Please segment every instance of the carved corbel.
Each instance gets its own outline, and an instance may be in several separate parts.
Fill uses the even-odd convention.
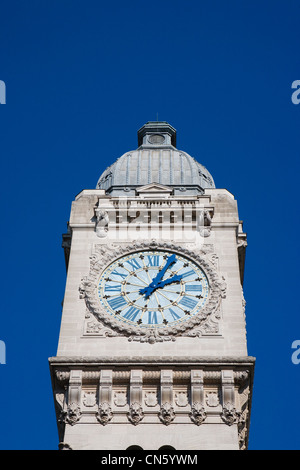
[[[206,414],[204,406],[204,398],[203,375],[203,370],[191,370],[191,395],[192,405],[190,415],[191,420],[198,426],[204,422],[206,418]]]
[[[127,415],[129,421],[134,425],[138,425],[143,418],[144,418],[144,413],[141,405],[139,402],[135,402],[130,405],[129,411]]]
[[[169,425],[175,418],[175,414],[174,410],[172,406],[169,402],[162,403],[160,411],[158,415],[161,422],[165,425]]]
[[[226,403],[223,407],[223,411],[221,415],[222,420],[228,425],[230,426],[234,424],[238,424],[240,420],[241,413],[231,404],[230,403]]]
[[[111,410],[111,407],[108,402],[103,402],[99,404],[98,413],[97,411],[96,417],[100,424],[101,424],[104,426],[108,424],[111,420],[113,416],[113,414]]]
[[[142,369],[132,369],[130,376],[130,406],[129,411],[127,415],[128,419],[131,423],[135,425],[139,424],[144,417],[144,413],[142,407],[142,391],[143,377],[143,373]]]
[[[239,423],[240,418],[241,414],[236,408],[235,403],[234,375],[233,370],[222,370],[222,388],[223,410],[221,416],[222,420],[229,426]]]
[[[113,371],[108,369],[104,369],[100,371],[99,392],[99,404],[98,411],[96,417],[100,424],[106,425],[112,420],[113,414],[111,410],[112,392],[112,379]]]
[[[73,426],[80,420],[81,416],[81,405],[80,407],[81,399],[82,375],[82,370],[70,370],[70,375],[68,391],[68,404],[67,408],[63,413],[62,420],[67,423]]]
[[[190,417],[192,421],[195,424],[199,426],[200,425],[204,422],[206,418],[206,414],[204,406],[200,403],[198,402],[194,402],[191,409]]]
[[[158,415],[160,420],[163,424],[168,425],[175,419],[175,413],[172,405],[173,401],[173,371],[168,369],[162,369],[161,372],[161,379],[160,377],[161,383],[161,407],[160,411]]]

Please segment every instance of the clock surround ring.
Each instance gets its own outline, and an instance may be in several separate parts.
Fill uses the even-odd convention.
[[[221,298],[224,298],[226,294],[226,285],[223,279],[221,279],[216,269],[199,248],[193,251],[187,248],[184,248],[174,243],[164,242],[157,242],[152,240],[143,242],[137,241],[129,244],[119,245],[110,244],[106,245],[98,244],[94,246],[94,251],[90,258],[90,270],[88,275],[82,279],[79,289],[81,298],[85,300],[88,311],[92,313],[101,323],[122,335],[127,336],[130,341],[134,340],[153,343],[159,341],[174,341],[176,337],[182,335],[196,327],[198,327],[217,311],[220,305]],[[154,251],[155,249],[180,255],[188,259],[204,271],[208,281],[209,287],[209,295],[206,304],[199,312],[189,319],[181,323],[168,325],[163,327],[153,325],[153,327],[141,327],[122,322],[112,316],[99,301],[97,290],[99,280],[102,274],[111,264],[124,256],[145,251]]]

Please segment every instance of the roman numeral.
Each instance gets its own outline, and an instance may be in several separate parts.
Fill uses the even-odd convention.
[[[169,308],[169,311],[172,316],[174,321],[180,319],[180,317],[173,309]]]
[[[148,314],[148,324],[157,324],[158,322],[157,317],[157,313],[156,311],[152,312],[154,311],[149,311]]]
[[[119,272],[115,270],[116,271],[111,272],[111,275],[115,275],[119,276],[123,278],[126,278],[127,276],[127,274],[124,274]]]
[[[202,292],[202,285],[190,285],[186,284],[185,290],[188,292],[191,292],[198,291]]]
[[[124,297],[118,296],[120,297],[116,297],[108,301],[109,304],[112,309],[116,309],[121,307],[126,304],[126,299],[125,301]]]
[[[191,271],[188,271],[179,275],[183,276],[181,277],[183,278],[187,277],[191,275],[195,275],[195,271],[193,270],[189,270]]]
[[[148,255],[147,257],[149,262],[148,266],[159,266],[159,255]]]
[[[105,288],[105,292],[120,292],[121,290],[121,286],[120,284],[114,285],[107,285],[106,283]]]
[[[135,270],[141,268],[141,266],[135,258],[134,258],[130,260],[127,260],[127,263]]]
[[[134,321],[138,314],[139,314],[140,310],[134,307],[130,307],[127,312],[123,315],[122,316],[122,317],[128,319],[126,320]]]
[[[197,305],[197,301],[190,297],[184,297],[180,300],[179,304],[180,304],[189,308],[192,309]]]

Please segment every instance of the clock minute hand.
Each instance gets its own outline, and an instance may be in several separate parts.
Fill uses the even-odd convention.
[[[176,262],[176,255],[172,254],[167,260],[164,266],[157,274],[152,280],[152,282],[146,287],[140,290],[140,294],[144,295],[145,293],[146,298],[150,296],[153,291],[157,288],[157,283],[159,283],[160,282],[169,266],[175,262]]]
[[[152,287],[158,283],[159,282],[160,282],[170,265],[177,261],[176,259],[176,255],[174,254],[172,254],[166,261],[165,265],[164,266],[152,280],[152,281],[149,287],[151,286]]]

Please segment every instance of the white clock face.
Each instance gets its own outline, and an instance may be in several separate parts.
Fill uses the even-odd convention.
[[[193,316],[199,313],[206,303],[209,295],[209,287],[208,280],[203,270],[195,263],[181,255],[161,250],[153,251],[148,250],[132,253],[115,261],[105,269],[98,282],[98,299],[107,312],[120,322],[141,327],[163,327],[175,325],[188,320]]]

